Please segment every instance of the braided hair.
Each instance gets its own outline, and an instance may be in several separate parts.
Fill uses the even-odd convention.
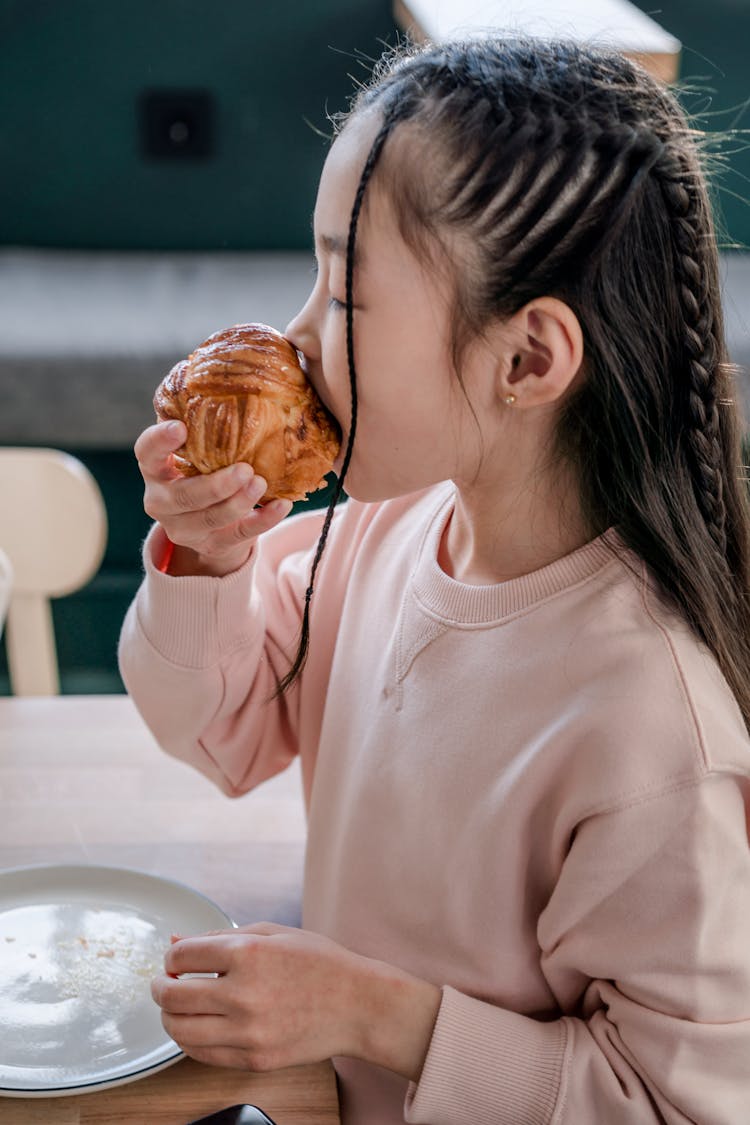
[[[715,232],[697,135],[673,94],[625,56],[561,41],[491,38],[419,48],[386,56],[337,127],[365,111],[380,114],[381,125],[362,171],[350,221],[346,271],[347,341],[353,419],[338,491],[342,488],[355,436],[357,392],[352,301],[354,252],[357,224],[368,184],[375,180],[386,193],[405,241],[419,257],[449,264],[454,283],[453,357],[459,380],[463,347],[492,322],[508,318],[537,296],[549,295],[564,301],[578,317],[584,337],[583,376],[561,406],[550,461],[575,467],[583,513],[592,537],[615,525],[623,542],[647,564],[666,596],[716,658],[750,726],[750,523],[741,462],[739,425],[723,330]],[[307,647],[308,595],[301,645],[285,686],[301,669]],[[338,496],[334,496],[318,545],[308,596]]]

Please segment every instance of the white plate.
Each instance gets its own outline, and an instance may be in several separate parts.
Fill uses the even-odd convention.
[[[0,872],[0,1095],[22,1097],[80,1094],[135,1080],[175,1063],[183,1054],[162,1028],[159,1010],[150,995],[150,979],[161,969],[172,932],[185,936],[233,926],[231,919],[215,904],[187,886],[133,870],[94,866],[23,867]]]

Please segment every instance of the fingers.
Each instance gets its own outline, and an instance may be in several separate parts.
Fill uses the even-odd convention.
[[[145,484],[144,509],[153,520],[161,525],[171,542],[192,552],[189,558],[203,558],[205,573],[223,573],[241,564],[246,559],[254,539],[275,526],[290,513],[291,501],[277,500],[257,507],[267,490],[267,483],[246,463],[237,463],[212,473],[186,477],[175,467],[173,454],[184,444],[188,431],[182,422],[171,421],[157,424],[146,429],[136,441],[134,449]]]
[[[174,933],[170,934],[170,946],[165,955],[165,969],[171,974],[190,972],[226,972],[230,966],[229,958],[233,950],[243,943],[234,940],[225,943],[224,939],[236,939],[241,935],[269,936],[286,933],[297,934],[301,932],[298,927],[292,927],[270,922],[263,921],[252,924],[208,931],[188,938]],[[223,945],[227,952],[222,954],[218,951]],[[177,951],[174,947],[179,943],[183,943]],[[219,958],[223,958],[221,964],[219,969]]]
[[[242,510],[246,511],[249,505],[257,504],[266,489],[266,483],[260,476],[256,476],[251,466],[245,463],[237,463],[211,473],[173,479],[159,494],[170,513],[188,513],[217,507],[235,495],[242,497]]]
[[[228,936],[235,936],[242,933],[268,935],[280,933],[301,933],[299,927],[293,927],[265,921],[228,928],[207,931],[201,935],[196,935],[203,937]],[[172,934],[171,939],[172,944],[183,939],[178,935]]]
[[[234,525],[224,530],[216,536],[216,540],[224,547],[251,540],[268,531],[282,521],[290,513],[292,506],[292,502],[287,500],[274,500],[252,511]]]
[[[225,974],[232,965],[237,931],[232,931],[227,933],[186,938],[172,944],[165,953],[164,964],[165,973],[172,977],[190,973],[212,973]],[[179,983],[199,985],[200,981],[194,982],[188,981]]]
[[[261,922],[249,926],[173,940],[165,954],[164,971],[152,981],[152,994],[167,1032],[185,1053],[210,1064],[262,1070],[308,1062],[343,1052],[337,1048],[347,1041],[347,1023],[340,1013],[340,1000],[330,1001],[332,992],[350,996],[347,976],[342,987],[339,978],[347,952],[322,937],[296,928]],[[219,974],[210,979],[192,974]],[[329,957],[330,947],[338,957]]]
[[[243,546],[247,547],[253,540],[279,523],[290,511],[291,503],[287,501],[274,501],[260,508],[253,507],[257,500],[255,493],[265,491],[265,482],[258,478],[257,488],[238,491],[227,500],[196,512],[185,513],[176,517],[164,515],[159,520],[171,541],[189,547],[208,558],[216,558],[234,551]]]
[[[168,1035],[186,1052],[192,1054],[194,1049],[207,1048],[225,1048],[230,1045],[232,1035],[226,1019],[219,1015],[176,1015],[162,1011],[162,1024]]]
[[[161,973],[151,981],[151,994],[154,1001],[163,1011],[172,1015],[218,1015],[221,1007],[217,1002],[214,985],[220,977],[177,979]]]
[[[189,1014],[173,1013],[163,1010],[161,1015],[162,1025],[167,1033],[185,1053],[200,1062],[215,1066],[240,1068],[246,1070],[264,1071],[290,1064],[284,1053],[264,1042],[264,1037],[245,1017],[240,1025],[230,1017],[219,1014]],[[305,1062],[314,1060],[305,1057]]]
[[[233,550],[279,523],[291,510],[292,502],[284,500],[272,501],[260,508],[256,507],[268,488],[265,479],[254,474],[250,465],[239,463],[209,474],[186,478],[176,472],[170,473],[163,458],[159,470],[155,459],[148,460],[152,475],[147,474],[144,461],[141,466],[145,481],[144,508],[148,515],[162,526],[171,541],[209,556]]]
[[[261,922],[239,927],[233,932],[270,936],[285,933],[300,933],[299,927],[292,927],[263,921]]]
[[[182,422],[174,420],[167,423],[158,423],[146,429],[137,439],[134,446],[134,452],[144,478],[149,477],[160,480],[172,480],[178,472],[173,465],[172,454],[183,445],[187,437],[187,429]]]
[[[165,1025],[165,1029],[185,1053],[198,1062],[213,1067],[239,1069],[245,1071],[262,1071],[272,1069],[272,1065],[266,1063],[262,1057],[257,1059],[242,1049],[230,1047],[202,1046],[180,1042],[181,1028],[174,1028],[174,1035]]]
[[[266,486],[261,477],[256,477],[249,465],[242,463],[224,468],[210,474],[186,477],[179,474],[159,477],[146,475],[143,463],[141,467],[146,485],[144,507],[151,517],[162,523],[174,517],[183,515],[196,516],[211,509],[213,515],[201,519],[205,530],[224,526],[226,521],[221,505],[225,505],[234,498],[234,504],[231,510],[234,521],[249,512],[262,496]]]

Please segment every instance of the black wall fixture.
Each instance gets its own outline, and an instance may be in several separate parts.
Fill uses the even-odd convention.
[[[147,158],[168,159],[206,159],[213,154],[215,146],[216,112],[214,96],[207,90],[180,90],[167,88],[146,90],[137,98],[137,118],[142,156]]]

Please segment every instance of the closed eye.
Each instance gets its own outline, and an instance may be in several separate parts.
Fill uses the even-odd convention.
[[[328,301],[328,304],[331,309],[338,310],[346,309],[345,303],[340,301],[336,298],[331,296]],[[319,264],[316,258],[311,268],[311,273],[317,277],[319,273]]]

